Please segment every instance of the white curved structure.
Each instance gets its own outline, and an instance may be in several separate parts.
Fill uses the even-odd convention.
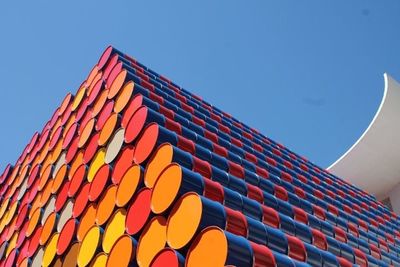
[[[363,189],[375,195],[379,200],[389,196],[393,203],[393,199],[391,192],[398,191],[397,193],[400,209],[400,186],[395,187],[400,184],[400,84],[385,73],[384,75],[385,85],[383,97],[377,112],[367,129],[350,149],[328,168],[330,172],[345,179]]]

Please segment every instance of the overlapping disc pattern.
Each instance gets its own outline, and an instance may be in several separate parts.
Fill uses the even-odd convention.
[[[354,266],[400,266],[400,219],[372,196],[338,178],[237,120],[112,47],[108,47],[75,94],[68,94],[40,132],[35,133],[14,165],[8,165],[0,177],[0,266],[210,266]]]

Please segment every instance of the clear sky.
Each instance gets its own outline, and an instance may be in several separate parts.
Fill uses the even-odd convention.
[[[0,170],[9,162],[14,163],[35,131],[40,130],[69,91],[75,93],[107,45],[111,44],[167,77],[268,136],[326,168],[348,149],[364,131],[375,114],[383,94],[383,73],[387,72],[400,81],[400,0],[346,0],[324,1],[319,0],[297,1],[280,0],[238,1],[234,0],[172,1],[43,1],[32,1],[1,1],[0,6],[0,82],[1,103],[0,108],[1,123],[0,140]]]

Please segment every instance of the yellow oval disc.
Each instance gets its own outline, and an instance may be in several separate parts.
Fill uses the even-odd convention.
[[[76,110],[85,95],[86,89],[85,85],[82,85],[78,90],[73,101],[71,109],[72,111]]]
[[[95,254],[97,250],[99,243],[101,232],[100,227],[96,226],[92,226],[88,231],[83,239],[83,240],[80,247],[77,260],[78,266],[80,267],[88,265],[91,260]]]
[[[97,254],[90,266],[93,267],[105,267],[107,262],[108,257],[106,256],[108,255],[103,252],[102,252],[98,254]]]
[[[56,254],[58,238],[59,238],[59,233],[54,233],[56,234],[53,234],[45,248],[44,251],[42,263],[42,266],[46,267],[51,265],[52,262]]]
[[[92,182],[92,181],[95,176],[95,175],[100,168],[101,167],[102,167],[105,162],[105,149],[103,148],[98,151],[94,157],[90,166],[89,169],[87,177],[88,182]]]
[[[126,213],[125,209],[118,209],[113,215],[109,221],[105,229],[105,230],[102,243],[102,247],[104,252],[109,253],[112,247],[118,238],[124,234],[125,228],[125,223]]]

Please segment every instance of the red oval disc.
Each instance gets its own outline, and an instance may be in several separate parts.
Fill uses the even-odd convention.
[[[68,196],[71,197],[75,196],[76,192],[80,189],[82,183],[86,176],[87,166],[84,164],[83,164],[79,166],[74,173],[71,179],[68,191]]]
[[[31,203],[34,199],[36,196],[38,192],[40,180],[38,179],[33,186],[32,185],[29,191],[29,194],[28,203]]]
[[[134,163],[139,164],[145,161],[149,156],[153,150],[156,145],[158,137],[159,130],[159,126],[157,124],[153,123],[146,127],[146,128],[143,132],[143,133],[138,140],[136,144],[136,147],[134,155]]]
[[[171,267],[178,267],[183,265],[183,263],[179,261],[179,259],[177,253],[173,249],[169,248],[164,248],[166,249],[161,250],[154,258],[151,263],[151,267],[162,267],[166,266]]]
[[[126,220],[126,232],[131,235],[133,235],[137,233],[143,228],[146,223],[151,212],[151,189],[145,188],[139,191],[132,201],[132,203],[129,208],[127,213]]]
[[[71,182],[70,181],[66,181],[68,182],[65,182],[61,189],[58,193],[56,198],[55,207],[55,212],[59,212],[63,209],[64,205],[66,202],[68,198],[68,193],[69,187]]]
[[[7,165],[2,174],[0,177],[0,182],[3,183],[4,181],[8,176],[12,168],[11,164],[7,164]]]
[[[63,127],[61,126],[59,126],[55,131],[50,141],[49,148],[50,151],[54,148],[58,141],[60,137],[63,130]]]
[[[66,149],[69,145],[73,139],[75,137],[78,126],[78,124],[77,123],[73,123],[69,128],[66,133],[64,137],[64,139],[62,147],[64,149]]]
[[[16,265],[14,263],[18,254],[18,250],[19,249],[15,248],[13,249],[12,249],[8,256],[7,257],[7,258],[4,264],[4,267],[11,267]]]
[[[38,164],[31,170],[28,180],[28,188],[31,188],[32,184],[35,182],[37,177],[38,177],[40,169],[41,169],[41,165],[39,164]]]
[[[92,136],[84,152],[83,160],[87,165],[92,159],[96,153],[97,152],[99,136],[100,136],[100,133],[96,133],[96,134]]]
[[[86,207],[88,200],[88,196],[90,187],[90,183],[86,183],[86,184],[82,186],[81,190],[77,196],[74,203],[73,208],[73,212],[72,214],[74,218],[76,218],[81,215],[84,210]]]
[[[96,201],[103,191],[107,184],[110,172],[110,168],[108,164],[104,164],[97,172],[94,177],[93,182],[92,180],[91,184],[88,197],[90,201]]]
[[[18,216],[15,227],[18,229],[19,228],[20,228],[26,219],[26,216],[30,208],[31,207],[27,204],[25,204],[19,211],[17,216]]]
[[[66,156],[66,164],[70,163],[74,158],[78,150],[79,136],[76,136],[72,142],[71,143],[68,149]]]
[[[120,155],[116,161],[114,167],[112,174],[112,180],[113,184],[119,184],[120,181],[125,173],[132,164],[133,164],[134,148],[133,146],[126,146],[122,151]]]
[[[75,122],[79,122],[81,118],[85,115],[88,107],[89,106],[88,101],[87,99],[84,99],[81,104],[77,112],[76,113]]]
[[[19,248],[20,252],[17,259],[17,266],[22,266],[20,265],[23,260],[28,257],[28,250],[30,242],[31,241],[27,239],[23,244],[22,247]]]
[[[30,222],[29,220],[26,220],[25,224],[20,228],[21,227],[15,228],[19,230],[19,232],[16,245],[17,248],[21,248],[20,247],[24,241],[28,239],[27,237],[26,239],[26,232]]]
[[[109,89],[116,78],[121,71],[122,69],[122,63],[120,62],[118,62],[112,69],[110,74],[106,82],[106,87]]]
[[[27,153],[29,153],[33,148],[37,141],[39,137],[39,133],[37,132],[35,132],[35,133],[32,137],[30,141],[27,149]]]
[[[53,114],[49,122],[49,128],[53,128],[53,126],[54,126],[56,122],[59,117],[58,114],[59,108],[57,108],[55,112]]]
[[[91,110],[87,110],[87,111],[79,124],[80,125],[85,125],[93,118],[92,113],[92,111]],[[78,128],[78,132],[80,130],[79,126]]]
[[[28,249],[28,256],[31,257],[34,255],[38,247],[39,247],[42,228],[42,226],[39,226],[35,231],[33,234],[30,239],[30,243]]]
[[[62,255],[69,247],[76,233],[78,221],[74,218],[70,218],[65,224],[60,232],[59,239],[58,237],[57,250],[56,248],[57,255]]]
[[[125,133],[125,141],[126,143],[130,143],[134,141],[140,133],[142,130],[146,121],[148,112],[147,107],[143,106],[142,106],[133,114],[127,125]]]
[[[104,70],[103,75],[103,79],[108,80],[110,74],[112,70],[115,66],[117,63],[118,59],[118,55],[116,53],[109,61],[107,65]]]
[[[101,79],[97,81],[89,95],[87,104],[90,105],[96,100],[99,93],[102,90],[103,86],[103,80]]]
[[[72,111],[72,108],[73,100],[68,106],[63,115],[62,114],[61,125],[65,125],[66,121],[67,122],[71,115]]]
[[[104,125],[106,121],[113,111],[114,103],[114,101],[110,100],[112,101],[107,102],[98,116],[97,122],[95,127],[97,131],[100,131]]]
[[[129,122],[133,115],[139,108],[143,103],[143,97],[141,94],[137,94],[130,102],[124,113],[122,118],[121,125],[124,128],[126,128]]]
[[[113,48],[112,46],[108,46],[103,53],[100,58],[97,64],[97,67],[100,69],[102,69],[107,62],[112,52]]]

